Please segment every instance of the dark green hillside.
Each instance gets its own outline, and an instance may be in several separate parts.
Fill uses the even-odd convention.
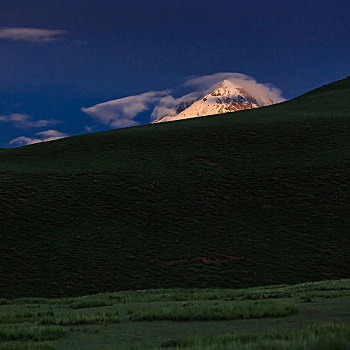
[[[162,124],[143,126],[79,136],[47,143],[0,151],[0,297],[75,295],[117,290],[176,287],[242,287],[280,283],[289,283],[350,277],[350,82],[349,78],[313,91],[289,102],[261,109]]]

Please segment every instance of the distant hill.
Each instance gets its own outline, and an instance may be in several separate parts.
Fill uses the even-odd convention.
[[[78,295],[118,290],[177,287],[241,287],[350,277],[350,79],[345,79],[315,90],[291,101],[272,106],[215,116],[142,126],[84,135],[13,149],[0,150],[0,297]]]

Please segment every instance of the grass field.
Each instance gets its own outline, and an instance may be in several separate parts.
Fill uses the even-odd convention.
[[[174,349],[203,350],[254,350],[320,350],[325,349],[330,350],[344,350],[349,348],[350,344],[350,327],[343,325],[335,325],[331,323],[317,326],[308,326],[301,330],[281,330],[273,332],[258,334],[230,335],[194,337],[190,337],[176,341],[163,342],[163,348]]]
[[[139,350],[158,349],[212,350],[216,349],[273,350],[331,350],[348,350],[350,345],[350,280],[342,280],[290,285],[271,286],[245,289],[219,289],[213,290],[183,289],[119,292],[72,298],[57,298],[53,299],[35,298],[3,299],[0,306],[0,349],[44,349],[71,350],[84,349],[88,350],[111,349]],[[73,308],[77,303],[85,302],[85,308]],[[103,301],[109,301],[109,306],[103,306]],[[96,300],[100,300],[100,306],[96,306]]]
[[[120,290],[159,288],[232,288],[344,278],[349,277],[350,265],[350,171],[350,78],[313,91],[296,99],[274,106],[229,114],[161,124],[156,124],[78,136],[37,145],[0,150],[0,297],[68,297]]]

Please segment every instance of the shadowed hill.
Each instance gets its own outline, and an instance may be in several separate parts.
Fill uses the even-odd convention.
[[[239,287],[349,277],[350,261],[349,187],[350,183],[350,78],[315,90],[291,101],[268,107],[223,115],[129,128],[84,135],[13,149],[0,149],[0,297],[75,295],[117,290],[176,287]]]

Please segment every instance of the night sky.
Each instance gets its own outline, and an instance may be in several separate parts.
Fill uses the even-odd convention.
[[[270,83],[282,90],[282,94],[287,100],[319,86],[344,78],[350,74],[350,0],[287,1],[229,0],[214,1],[174,0],[4,0],[0,1],[0,147],[12,147],[31,142],[64,136],[111,129],[112,125],[85,112],[81,109],[112,100],[146,93],[152,91],[162,95],[175,90],[180,92],[183,85],[191,77],[198,77],[223,72],[237,72],[253,77],[258,83]],[[135,118],[137,124],[150,123],[153,95],[145,95],[152,97],[146,110],[142,110]],[[19,137],[27,137],[16,142],[9,143]],[[113,125],[128,126],[122,122]]]

